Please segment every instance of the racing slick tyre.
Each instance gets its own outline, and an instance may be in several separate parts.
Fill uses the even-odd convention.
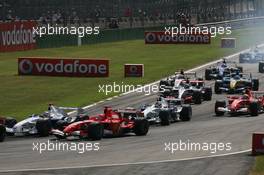
[[[216,94],[221,94],[222,92],[220,88],[222,84],[221,82],[217,81],[215,83],[214,89]]]
[[[193,100],[194,104],[201,104],[202,102],[202,93],[199,91],[194,91],[193,94]]]
[[[89,124],[89,125],[87,129],[88,131],[88,138],[89,138],[93,140],[101,140],[103,136],[104,132],[104,130],[103,125],[102,125],[99,123],[93,123]]]
[[[49,135],[52,128],[50,120],[46,119],[40,119],[38,120],[37,120],[36,124],[36,128],[39,136],[42,137],[50,136]]]
[[[13,128],[13,127],[17,122],[17,120],[11,117],[7,117],[5,120],[5,126],[9,128]]]
[[[259,87],[259,80],[257,79],[252,79],[252,90],[254,91],[258,91]]]
[[[251,102],[249,106],[249,111],[251,116],[258,116],[259,112],[259,106],[258,102]]]
[[[259,63],[259,73],[264,73],[264,62],[262,61],[260,62]]]
[[[138,136],[143,136],[147,134],[149,129],[149,122],[145,119],[136,119],[134,122],[134,133]]]
[[[180,117],[179,117],[181,121],[190,121],[192,116],[192,109],[191,105],[184,105],[183,104],[182,109],[180,113]]]
[[[5,138],[6,134],[6,129],[4,125],[0,124],[0,142],[3,142]]]
[[[205,87],[204,90],[205,91],[204,96],[204,100],[209,101],[211,101],[212,97],[212,88],[210,87]]]
[[[216,116],[223,116],[225,112],[221,111],[218,110],[219,107],[224,107],[222,108],[226,107],[226,102],[225,101],[221,101],[217,100],[215,104],[215,112]]]
[[[206,69],[205,72],[205,80],[211,80],[211,75],[210,77],[211,71],[211,69]]]
[[[165,126],[170,125],[170,115],[168,111],[160,111],[159,114],[160,122],[162,126]]]

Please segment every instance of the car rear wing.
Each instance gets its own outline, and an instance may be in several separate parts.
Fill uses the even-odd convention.
[[[187,76],[192,76],[196,77],[196,72],[184,72],[184,74],[182,74],[186,77]],[[181,72],[175,72],[175,75],[181,74]]]
[[[56,110],[56,108],[64,111],[70,111],[75,112],[76,110],[77,114],[82,114],[86,111],[85,110],[84,108],[76,107],[64,107],[51,105],[50,107],[54,107]]]

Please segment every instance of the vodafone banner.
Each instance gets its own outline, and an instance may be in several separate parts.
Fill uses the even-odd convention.
[[[76,59],[69,59],[47,58],[18,58],[18,74],[21,75],[35,75],[58,76],[81,77],[108,77],[109,75],[109,60]]]
[[[15,22],[10,22],[0,23],[0,52],[14,51],[27,50],[36,48],[36,42],[35,37],[33,33],[33,27],[37,27],[37,23],[34,21],[19,21]]]
[[[210,44],[211,40],[210,34],[180,34],[172,36],[173,35],[165,34],[165,32],[145,32],[145,44]]]

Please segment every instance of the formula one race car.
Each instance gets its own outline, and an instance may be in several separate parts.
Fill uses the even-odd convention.
[[[223,92],[229,93],[232,94],[237,93],[241,93],[247,89],[251,89],[255,91],[257,91],[259,87],[259,80],[257,79],[252,78],[252,74],[250,72],[249,74],[243,73],[238,74],[234,73],[227,76],[225,77],[221,80],[216,80],[215,85],[215,92],[216,94],[220,94]]]
[[[239,56],[239,63],[257,63],[261,61],[264,61],[264,52],[260,52],[259,48],[255,47],[257,48],[253,48],[248,52],[241,53]]]
[[[94,140],[100,140],[105,134],[110,133],[114,136],[120,136],[129,133],[133,132],[138,136],[142,136],[147,134],[149,129],[149,123],[143,116],[141,112],[134,109],[128,109],[114,110],[110,107],[105,107],[103,114],[96,115],[94,116],[90,116],[89,119],[73,123],[67,126],[62,130],[57,129],[53,129],[52,132],[58,139],[65,139],[72,136],[76,136],[81,139],[86,138]]]
[[[243,72],[243,68],[239,66],[237,66],[235,62],[231,62],[231,61],[228,62],[224,60],[225,61],[217,63],[217,66],[214,66],[206,69],[205,72],[205,79],[208,80],[214,80],[221,79],[225,76],[230,74],[231,73],[241,73]],[[227,65],[227,63],[234,64],[232,65]]]
[[[215,106],[215,112],[216,116],[221,116],[225,114],[226,112],[233,116],[235,115],[242,114],[249,114],[252,116],[258,116],[258,114],[264,112],[264,92],[258,92],[254,91],[246,90],[246,92],[244,95],[238,96],[234,96],[228,97],[228,102],[227,106],[225,101],[216,101]]]
[[[6,131],[6,127],[12,127],[18,122],[13,118],[9,117],[5,118],[4,117],[0,117],[0,142],[3,142],[7,134]]]
[[[7,134],[11,134],[17,136],[21,136],[38,134],[40,136],[47,136],[49,135],[52,128],[60,128],[73,122],[86,119],[87,115],[83,114],[83,109],[79,108],[65,107],[58,107],[51,104],[50,104],[48,109],[49,110],[40,115],[37,115],[33,114],[28,118],[17,123],[12,127],[8,126],[6,126],[6,130]],[[69,116],[65,111],[68,110],[73,110],[77,111],[77,114],[73,116]]]
[[[197,104],[201,104],[203,100],[204,101],[210,101],[212,98],[212,88],[208,86],[205,86],[205,82],[201,80],[192,80],[186,79],[188,80],[175,80],[174,87],[165,89],[161,92],[161,96],[165,97],[170,96],[172,96],[176,98],[182,99],[185,104],[190,104],[192,103]]]
[[[168,125],[172,122],[181,121],[190,121],[192,116],[192,107],[189,105],[184,105],[182,100],[181,99],[177,99],[173,97],[168,97],[166,98],[160,97],[155,104],[151,105],[144,105],[141,110],[144,114],[145,118],[152,124],[155,124]]]
[[[175,75],[169,77],[165,79],[162,79],[159,84],[160,90],[164,89],[171,88],[177,84],[177,81],[180,80],[192,79],[193,80],[203,80],[202,78],[198,78],[196,75],[196,72],[188,72],[184,73],[183,71],[181,72],[175,72]]]

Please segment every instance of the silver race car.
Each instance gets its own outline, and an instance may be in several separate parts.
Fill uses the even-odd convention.
[[[141,109],[143,113],[145,118],[152,124],[155,124],[168,125],[172,122],[181,121],[190,121],[192,116],[192,107],[189,105],[184,105],[181,99],[177,99],[172,97],[165,98],[161,97],[156,101],[156,103],[152,105],[146,105]]]
[[[64,126],[73,122],[81,120],[81,118],[86,118],[87,115],[83,115],[83,109],[81,108],[69,107],[58,107],[53,105],[49,105],[48,110],[42,114],[40,115],[33,114],[27,118],[17,123],[12,127],[10,127],[6,126],[6,133],[10,135],[21,136],[38,134],[40,136],[48,136],[52,128],[57,128],[64,127]],[[75,115],[70,116],[65,112],[67,111],[71,111],[73,110],[75,111]]]

